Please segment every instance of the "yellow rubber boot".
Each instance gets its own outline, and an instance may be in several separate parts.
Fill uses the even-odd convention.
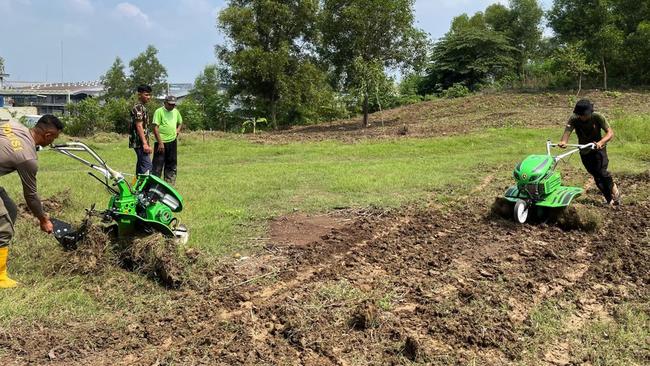
[[[17,286],[17,282],[9,278],[7,274],[7,267],[8,247],[2,247],[0,250],[0,289],[5,288],[13,288]]]

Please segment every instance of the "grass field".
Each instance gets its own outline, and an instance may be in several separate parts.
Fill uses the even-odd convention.
[[[552,128],[486,128],[464,135],[421,138],[372,139],[348,143],[334,140],[261,144],[237,136],[203,139],[199,134],[182,136],[179,147],[179,169],[177,187],[185,199],[185,209],[179,217],[191,230],[190,245],[203,251],[203,266],[234,253],[256,252],[260,238],[265,237],[269,219],[297,211],[310,213],[327,212],[336,208],[377,206],[382,208],[430,202],[444,203],[472,194],[480,196],[481,192],[472,192],[488,175],[494,178],[492,183],[504,188],[509,183],[511,171],[516,162],[529,153],[543,153],[546,138],[556,139],[561,135],[563,125]],[[53,238],[40,234],[36,226],[23,219],[17,226],[16,238],[11,247],[10,274],[24,285],[15,291],[0,293],[0,329],[36,321],[43,325],[109,319],[115,309],[130,307],[136,313],[153,299],[162,303],[170,300],[170,293],[136,274],[118,270],[92,277],[58,275],[51,260],[62,253]],[[100,207],[106,204],[108,196],[101,186],[85,173],[86,169],[75,161],[50,151],[42,151],[40,155],[39,190],[44,198],[69,189],[71,204],[62,214],[64,220],[75,221],[81,219],[84,209],[97,202]],[[650,166],[650,116],[629,116],[612,121],[618,137],[609,145],[610,169],[615,173],[638,173],[647,171]],[[88,142],[113,168],[125,172],[133,171],[134,157],[123,138],[102,143],[90,138]],[[629,331],[617,331],[621,338],[647,334],[647,316],[633,312],[624,318],[635,323]],[[548,326],[549,337],[559,326],[553,323],[553,306],[540,307],[536,315],[541,327]],[[14,175],[4,177],[2,184],[17,203],[22,201],[19,179]],[[594,347],[602,347],[602,324],[592,324],[593,333],[582,335]],[[576,155],[569,163],[567,170],[579,172],[580,162]],[[571,175],[576,184],[583,185],[586,175]]]

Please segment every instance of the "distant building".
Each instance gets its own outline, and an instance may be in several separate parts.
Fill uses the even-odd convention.
[[[179,103],[191,93],[189,92],[193,89],[193,84],[189,83],[169,83],[167,90],[167,95],[172,95],[176,97]],[[162,102],[165,96],[163,96],[159,98]]]
[[[49,114],[62,115],[66,113],[65,107],[69,103],[75,103],[90,97],[92,98],[100,96],[105,92],[104,88],[100,81],[61,83],[24,82],[18,81],[7,81],[8,74],[0,74],[0,102],[6,106],[25,107],[29,106],[36,107],[38,115]],[[190,94],[193,84],[189,83],[168,83],[165,95],[157,96],[156,99],[163,101],[166,95],[174,95],[180,103]],[[225,86],[223,86],[221,91],[225,92]]]
[[[104,92],[103,86],[99,81],[66,83],[45,83],[23,82],[9,82],[5,80],[0,91],[0,97],[3,97],[5,105],[11,102],[13,106],[19,107],[32,106],[37,108],[37,114],[51,114],[64,115],[66,104],[73,102],[78,102],[89,97],[96,97],[100,95]]]

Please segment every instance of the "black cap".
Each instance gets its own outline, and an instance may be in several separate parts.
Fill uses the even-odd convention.
[[[574,113],[579,116],[583,116],[592,114],[594,110],[594,105],[587,99],[583,99],[579,101],[578,101],[574,109]]]
[[[177,100],[175,96],[171,95],[167,95],[164,101],[167,103],[171,105],[176,105]]]

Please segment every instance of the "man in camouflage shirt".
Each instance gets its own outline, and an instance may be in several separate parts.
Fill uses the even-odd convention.
[[[586,169],[594,178],[596,185],[604,196],[607,203],[614,205],[620,204],[620,192],[611,175],[608,170],[608,165],[609,161],[606,148],[606,144],[613,138],[614,132],[604,116],[594,111],[594,106],[589,100],[583,99],[576,104],[573,115],[568,122],[561,140],[557,146],[565,148],[571,134],[575,130],[580,144],[588,144],[593,142],[596,146],[596,150],[581,150],[581,159],[583,164]],[[601,135],[604,130],[605,136]]]
[[[151,98],[151,94],[152,90],[150,86],[146,85],[142,85],[137,88],[138,98],[138,103],[134,105],[130,113],[131,117],[131,122],[129,128],[129,147],[135,150],[137,160],[136,167],[136,174],[145,174],[152,170],[152,164],[150,154],[152,153],[152,149],[149,144],[149,131],[148,127],[149,121],[147,110],[145,105]]]

